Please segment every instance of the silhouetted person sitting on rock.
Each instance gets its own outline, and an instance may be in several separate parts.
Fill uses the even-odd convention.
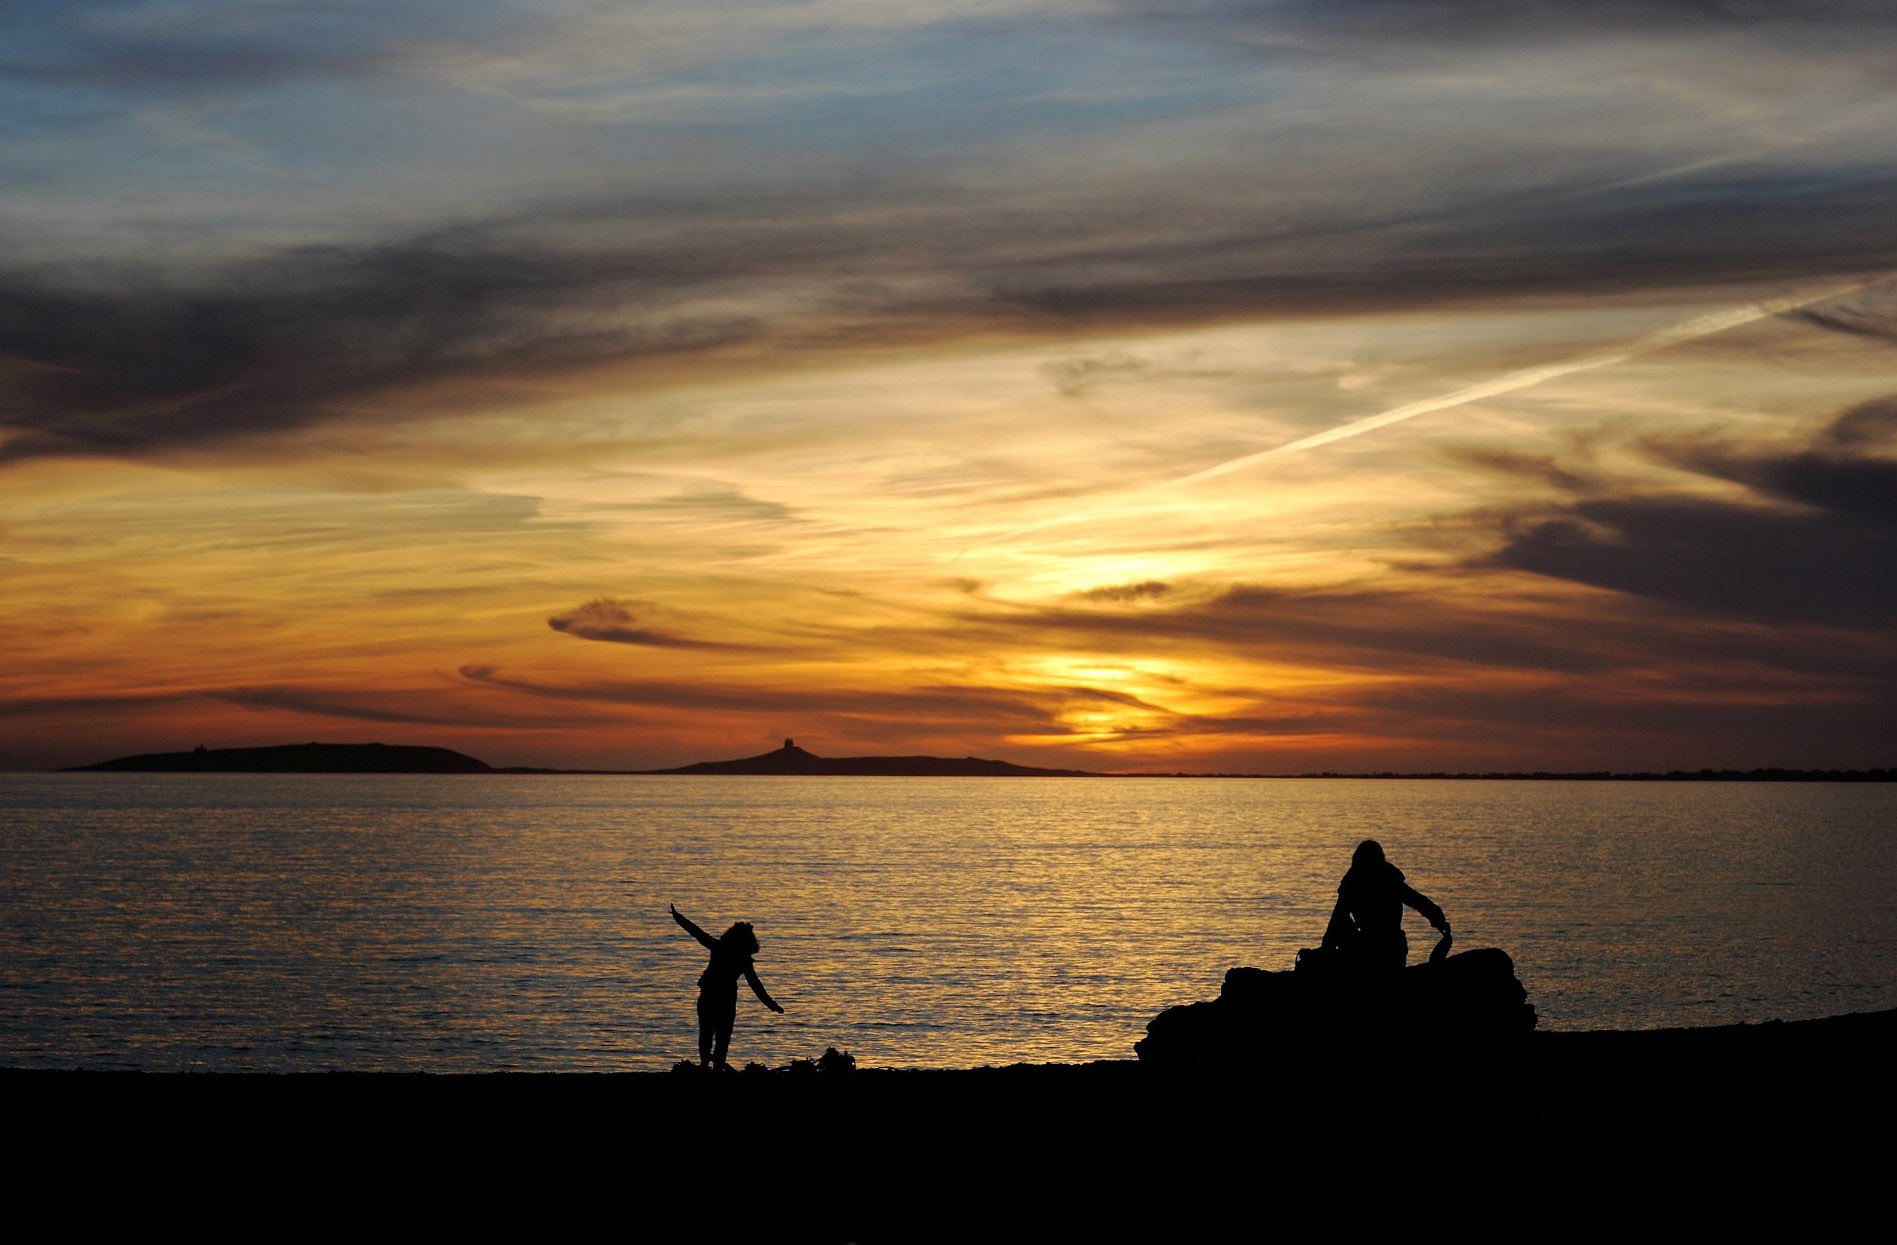
[[[738,976],[743,976],[759,1000],[774,1012],[781,1014],[785,1011],[763,988],[751,960],[760,948],[751,923],[735,922],[722,937],[714,938],[671,906],[671,918],[711,952],[710,963],[699,979],[700,992],[697,1003],[701,1065],[706,1070],[728,1070],[726,1059],[735,1020]]]
[[[1354,850],[1351,866],[1338,886],[1338,899],[1324,937],[1323,949],[1338,952],[1351,963],[1381,971],[1401,971],[1407,959],[1408,943],[1401,926],[1404,905],[1417,909],[1445,938],[1436,951],[1446,953],[1451,929],[1440,907],[1405,883],[1403,872],[1385,860],[1380,843],[1367,839]]]

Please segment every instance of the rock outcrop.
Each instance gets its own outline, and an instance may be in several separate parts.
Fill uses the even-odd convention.
[[[1244,966],[1228,970],[1218,999],[1166,1009],[1147,1024],[1148,1036],[1134,1046],[1143,1064],[1169,1070],[1241,1067],[1262,1056],[1278,1061],[1331,1055],[1348,1059],[1400,1044],[1409,1049],[1421,1044],[1472,1053],[1514,1044],[1533,1029],[1538,1019],[1507,953],[1487,947],[1455,954],[1392,973],[1354,970],[1316,952],[1301,953],[1296,971],[1272,972]]]

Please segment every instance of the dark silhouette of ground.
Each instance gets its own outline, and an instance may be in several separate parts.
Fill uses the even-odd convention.
[[[713,937],[671,906],[670,913],[674,921],[711,952],[710,963],[698,981],[700,992],[698,1002],[700,1067],[707,1071],[728,1071],[727,1054],[735,1021],[737,980],[742,976],[759,1000],[772,1011],[781,1014],[784,1010],[767,992],[756,974],[753,959],[760,947],[751,923],[735,922],[722,936]]]
[[[1751,1234],[1840,1227],[1887,1179],[1885,1147],[1862,1139],[1897,1103],[1888,1055],[1897,1043],[1897,1010],[1808,1022],[1630,1033],[1529,1033],[1508,1053],[1401,1052],[1374,1064],[1316,1077],[1298,1062],[1181,1078],[1129,1061],[938,1071],[861,1068],[849,1075],[491,1074],[219,1074],[0,1071],[11,1134],[24,1143],[11,1171],[41,1198],[84,1207],[89,1222],[147,1224],[155,1208],[189,1204],[209,1222],[264,1222],[294,1204],[302,1232],[358,1231],[366,1215],[436,1230],[583,1230],[600,1212],[588,1190],[612,1190],[612,1213],[642,1231],[692,1230],[694,1239],[873,1241],[1001,1239],[1197,1239],[1236,1222],[1251,1231],[1299,1217],[1348,1218],[1355,1229],[1413,1233],[1420,1218],[1506,1234],[1744,1228]]]

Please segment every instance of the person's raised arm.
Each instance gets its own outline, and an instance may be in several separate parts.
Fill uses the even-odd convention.
[[[758,999],[772,1011],[780,1014],[784,1013],[784,1008],[775,1001],[766,991],[757,975],[754,966],[747,966],[745,970],[745,978]]]
[[[1450,933],[1450,926],[1441,908],[1412,887],[1405,885],[1402,888],[1402,901],[1423,915],[1433,927],[1445,934]]]
[[[708,948],[714,948],[718,945],[715,939],[679,912],[675,906],[670,906],[670,913],[675,922],[692,935],[695,939]]]

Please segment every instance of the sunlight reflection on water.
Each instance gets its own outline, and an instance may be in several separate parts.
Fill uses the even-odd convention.
[[[733,1058],[777,1064],[839,1045],[868,1065],[933,1066],[1128,1057],[1147,1020],[1164,1006],[1213,996],[1228,966],[1283,967],[1319,937],[1351,847],[1373,836],[1455,923],[1458,949],[1494,944],[1511,952],[1547,1028],[1638,1027],[1813,1016],[1897,1005],[1897,789],[1884,785],[1345,781],[69,775],[0,775],[0,897],[4,898],[0,1063],[13,1066],[251,1069],[653,1069],[694,1054],[693,996],[704,953],[666,917],[670,901],[715,933],[737,918],[757,923],[760,977],[789,1012],[778,1018],[743,996]],[[1427,926],[1410,914],[1414,959],[1431,944]]]

